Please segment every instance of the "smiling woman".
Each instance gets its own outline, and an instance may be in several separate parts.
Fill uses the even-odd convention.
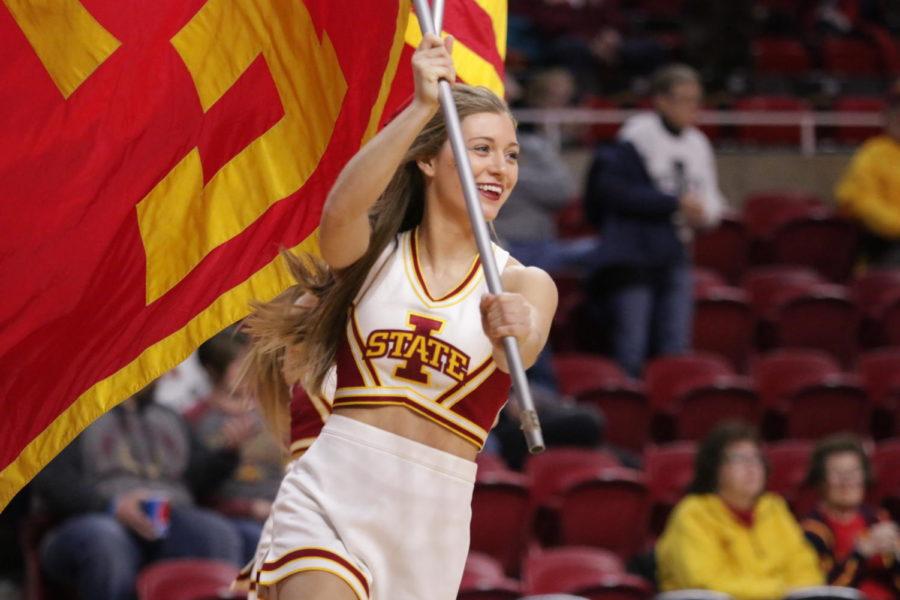
[[[270,599],[451,600],[456,597],[467,553],[475,459],[507,398],[510,385],[502,338],[516,336],[525,366],[532,364],[546,341],[557,300],[555,285],[545,272],[522,266],[497,245],[492,246],[505,293],[489,295],[443,118],[438,112],[438,79],[454,80],[448,42],[427,35],[412,59],[416,90],[413,101],[345,166],[325,202],[320,228],[321,263],[288,256],[299,284],[271,304],[260,306],[246,326],[255,340],[249,363],[262,401],[276,402],[285,396],[277,363],[290,347],[302,358],[299,370],[306,388],[316,394],[332,365],[337,371],[334,412],[309,450],[289,469],[273,508],[270,544],[258,552],[254,575],[259,595]],[[452,93],[484,216],[489,222],[497,216],[517,182],[519,148],[513,119],[506,104],[486,88],[455,85]],[[294,302],[305,292],[312,292],[319,301],[303,308]]]

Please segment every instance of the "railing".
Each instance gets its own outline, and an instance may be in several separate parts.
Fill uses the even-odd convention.
[[[884,120],[880,113],[866,112],[806,111],[725,111],[701,111],[699,118],[699,125],[707,125],[775,127],[796,126],[799,130],[799,149],[802,154],[807,156],[815,154],[818,147],[817,127],[867,127],[878,128],[883,126]],[[620,124],[629,117],[643,111],[635,110],[621,110],[572,108],[568,109],[525,109],[514,111],[519,123],[527,123],[543,125],[549,136],[559,144],[562,137],[561,131],[562,125],[573,124],[595,125],[604,124]]]

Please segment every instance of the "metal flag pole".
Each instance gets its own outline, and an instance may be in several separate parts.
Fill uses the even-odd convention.
[[[480,255],[488,289],[493,294],[503,293],[502,286],[476,187],[461,129],[460,121],[452,94],[450,83],[442,79],[439,83],[439,98],[466,202],[468,213]],[[539,420],[533,402],[516,338],[511,335],[503,338],[504,348],[514,387],[513,401],[517,404],[521,426],[530,452],[537,453],[544,450],[544,443]],[[423,35],[436,34],[435,24],[427,0],[414,0],[416,12]]]

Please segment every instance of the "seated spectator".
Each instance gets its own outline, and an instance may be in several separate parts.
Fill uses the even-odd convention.
[[[727,423],[716,428],[700,445],[695,461],[695,475],[687,496],[676,506],[656,547],[656,553],[661,589],[665,591],[684,589],[704,589],[730,594],[737,600],[773,600],[781,598],[792,589],[823,584],[814,551],[781,496],[764,492],[766,481],[766,467],[757,434],[753,428],[739,423]]]
[[[96,420],[69,445],[35,478],[33,489],[41,508],[62,521],[44,537],[40,550],[41,565],[48,579],[75,589],[82,600],[121,600],[134,598],[136,575],[145,564],[161,558],[194,557],[221,559],[238,565],[241,558],[241,539],[234,526],[219,514],[194,506],[194,494],[207,490],[229,475],[237,463],[237,453],[228,447],[214,453],[204,452],[181,416],[154,401],[152,384]],[[156,522],[149,517],[146,506],[154,498],[169,515],[167,528],[164,518]]]
[[[716,226],[724,209],[724,200],[719,189],[713,152],[708,139],[695,125],[703,95],[698,74],[688,66],[674,65],[662,69],[654,78],[654,110],[632,116],[621,128],[618,145],[599,147],[591,166],[584,198],[586,215],[602,233],[596,260],[599,268],[595,276],[594,294],[610,321],[612,356],[631,376],[639,376],[648,357],[678,354],[689,348],[693,305],[690,246],[693,230]]]
[[[856,437],[837,435],[821,441],[813,452],[807,483],[820,491],[820,504],[802,523],[807,538],[817,550],[823,570],[830,585],[859,588],[870,600],[890,600],[900,597],[900,537],[897,525],[891,521],[887,513],[864,503],[866,488],[871,481],[869,460]]]
[[[211,392],[199,401],[187,416],[196,434],[208,450],[214,452],[224,448],[236,448],[239,456],[238,465],[231,476],[220,483],[203,501],[230,518],[242,536],[245,563],[253,556],[264,522],[270,511],[284,473],[284,453],[279,443],[265,426],[259,409],[255,402],[244,393],[238,381],[240,364],[246,349],[245,336],[227,331],[217,335],[199,347],[197,355],[201,365],[206,371],[212,386]]]
[[[892,86],[887,98],[888,106],[884,116],[886,121],[884,133],[869,140],[859,149],[836,189],[837,204],[849,215],[860,221],[867,234],[866,253],[870,263],[882,266],[900,266],[900,171],[897,167],[900,163],[900,78]]]

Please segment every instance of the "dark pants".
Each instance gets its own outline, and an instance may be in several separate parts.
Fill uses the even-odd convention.
[[[647,358],[681,353],[689,348],[693,313],[693,283],[689,264],[682,263],[671,266],[630,268],[620,267],[605,270],[596,277],[595,285],[604,299],[610,330],[611,354],[624,370],[634,377],[640,377]]]
[[[41,561],[44,572],[50,580],[75,588],[82,600],[124,600],[134,598],[136,576],[144,565],[156,559],[189,557],[222,559],[239,566],[242,555],[241,538],[234,526],[224,517],[211,511],[192,507],[173,507],[168,535],[159,541],[149,542],[138,537],[112,516],[104,513],[86,514],[68,519],[48,534],[41,546]]]

